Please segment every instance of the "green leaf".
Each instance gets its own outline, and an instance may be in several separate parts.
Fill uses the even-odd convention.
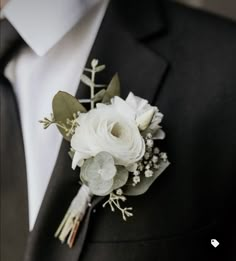
[[[117,72],[113,77],[107,88],[107,93],[112,97],[116,96],[120,96],[120,83],[119,78]]]
[[[114,161],[112,157],[109,153],[105,152],[100,152],[94,157],[90,158],[86,160],[85,161],[81,168],[80,177],[82,182],[86,184],[94,195],[101,196],[107,195],[112,191],[113,183],[114,183],[113,178],[113,174],[110,179],[105,179],[99,174],[99,170],[102,170],[107,172],[105,173],[111,172],[116,173],[116,168],[114,165]]]
[[[115,74],[112,79],[108,86],[105,94],[102,101],[104,103],[109,103],[112,97],[113,98],[115,96],[120,96],[120,83],[119,79],[118,74]]]
[[[87,76],[84,74],[81,75],[81,80],[85,85],[92,86],[93,84],[92,80]]]
[[[103,89],[101,90],[95,94],[94,98],[93,99],[94,102],[97,102],[103,100],[104,94],[105,96],[106,91],[107,90]]]
[[[95,69],[96,72],[100,72],[104,70],[105,69],[105,65],[99,65],[101,66],[97,66]]]
[[[96,68],[96,66],[97,66],[99,61],[97,59],[93,59],[91,62],[91,66],[92,68]]]
[[[67,128],[71,127],[67,124],[67,119],[73,119],[73,114],[75,113],[82,112],[86,112],[86,109],[79,102],[76,98],[69,94],[65,92],[60,91],[54,96],[52,104],[53,114],[56,121],[56,122],[64,124]],[[70,136],[66,136],[66,134],[65,130],[58,126],[57,126],[59,130],[65,139],[69,141],[71,138]]]
[[[135,196],[143,194],[148,190],[153,183],[160,175],[169,165],[170,163],[167,161],[162,161],[160,164],[160,168],[156,171],[155,171],[153,176],[151,177],[145,178],[147,177],[143,176],[141,178],[140,184],[139,182],[136,186],[131,185],[127,185],[122,188],[124,195],[131,196]],[[133,183],[131,179],[130,182],[128,180],[128,183]]]
[[[113,186],[112,189],[115,190],[125,185],[127,182],[129,175],[128,171],[124,167],[120,166],[116,166],[117,168],[117,172],[113,180],[114,180]]]
[[[108,180],[103,180],[98,177],[94,177],[89,183],[88,181],[88,185],[93,195],[100,196],[102,196],[109,195],[112,191],[113,180],[112,179]]]
[[[82,182],[83,183],[87,185],[88,187],[88,181],[86,177],[86,173],[89,171],[89,167],[90,169],[94,159],[92,158],[90,158],[86,160],[85,161],[80,170],[80,178]]]

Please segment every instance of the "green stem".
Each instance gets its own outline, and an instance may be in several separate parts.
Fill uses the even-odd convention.
[[[94,69],[93,68],[91,75],[91,80],[93,83],[93,84],[90,89],[91,89],[91,109],[95,108],[94,107],[94,99],[93,101],[94,95],[95,81],[95,75],[96,73]]]

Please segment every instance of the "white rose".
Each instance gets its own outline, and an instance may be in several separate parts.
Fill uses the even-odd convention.
[[[86,113],[81,113],[77,120],[79,125],[76,129],[71,141],[71,146],[75,152],[72,164],[72,168],[76,168],[76,165],[82,166],[84,160],[96,155],[102,151],[110,153],[113,157],[116,165],[120,165],[124,166],[128,169],[132,168],[135,164],[138,161],[142,158],[145,152],[145,143],[140,133],[135,119],[136,115],[132,108],[122,99],[118,97],[115,97],[110,105],[101,104],[97,104],[97,107]]]

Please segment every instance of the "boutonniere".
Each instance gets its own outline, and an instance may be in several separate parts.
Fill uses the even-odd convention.
[[[109,205],[112,211],[119,210],[123,219],[133,216],[132,207],[125,206],[125,202],[128,196],[137,196],[146,192],[160,174],[166,169],[169,164],[166,152],[161,152],[158,146],[158,140],[164,139],[165,134],[160,125],[163,115],[156,106],[151,106],[148,101],[136,96],[131,91],[125,100],[119,97],[120,93],[120,85],[117,73],[112,79],[107,87],[95,83],[95,78],[96,74],[104,69],[105,65],[98,65],[98,60],[93,60],[91,64],[91,68],[87,68],[81,78],[82,82],[90,88],[90,99],[85,101],[90,103],[91,108],[88,112],[79,100],[67,93],[63,92],[58,92],[54,97],[52,104],[53,112],[50,118],[44,118],[41,122],[46,128],[53,124],[57,126],[64,138],[70,142],[71,150],[68,152],[72,160],[72,167],[78,175],[81,185],[77,194],[71,203],[55,234],[62,242],[67,241],[68,246],[72,247],[80,224],[94,196],[107,196],[107,199],[102,207]],[[100,88],[98,92],[95,91]]]

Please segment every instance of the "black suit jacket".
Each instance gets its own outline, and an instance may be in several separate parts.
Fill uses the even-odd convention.
[[[235,248],[235,218],[236,132],[235,108],[236,96],[236,25],[232,22],[167,1],[157,1],[111,0],[88,61],[95,57],[107,66],[106,72],[99,75],[98,82],[106,84],[114,73],[119,72],[123,98],[131,91],[157,105],[164,115],[163,126],[167,137],[161,144],[162,149],[168,153],[171,164],[145,195],[138,197],[129,197],[127,203],[134,207],[134,216],[125,223],[118,212],[112,213],[109,208],[102,209],[102,198],[95,199],[85,218],[75,245],[71,250],[52,237],[69,204],[79,187],[78,178],[71,169],[71,161],[66,153],[70,145],[63,141],[56,165],[33,231],[28,236],[26,230],[27,199],[25,195],[25,181],[19,182],[26,177],[21,132],[15,106],[10,118],[5,116],[9,103],[15,104],[14,96],[11,101],[4,99],[11,85],[5,80],[1,80],[2,105],[1,144],[2,178],[2,196],[5,206],[9,208],[8,198],[11,190],[11,203],[15,200],[22,211],[5,217],[2,209],[3,220],[2,255],[3,261],[23,260],[28,261],[138,261],[151,260],[155,261],[228,260],[236,260]],[[18,173],[18,184],[9,182],[9,176]],[[212,239],[217,239],[221,244],[215,249],[210,243]],[[17,122],[19,128],[12,130],[10,120]],[[23,197],[20,204],[16,192]],[[26,236],[28,241],[24,250],[24,240]],[[7,139],[10,131],[11,141]]]

